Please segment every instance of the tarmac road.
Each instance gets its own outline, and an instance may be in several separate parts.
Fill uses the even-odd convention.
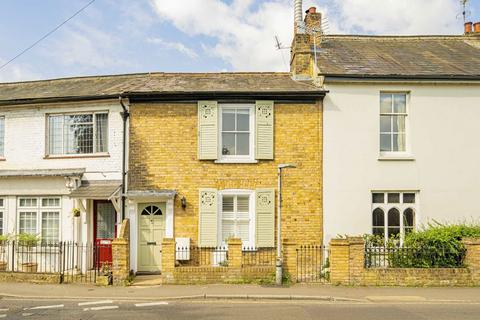
[[[349,302],[281,301],[198,300],[164,301],[160,300],[144,301],[95,300],[55,299],[40,299],[36,300],[12,298],[6,297],[0,300],[0,319],[116,319],[167,319],[171,320],[182,319],[243,319],[247,320],[256,319],[274,320],[291,319],[374,320],[414,320],[419,319],[454,320],[480,319],[480,303],[464,303],[400,302],[396,303],[368,302]]]

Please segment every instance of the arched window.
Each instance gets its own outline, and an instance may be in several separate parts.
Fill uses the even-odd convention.
[[[407,208],[403,213],[403,218],[404,234],[406,234],[410,233],[414,230],[415,226],[415,213],[413,209],[411,208]]]
[[[373,210],[372,219],[372,227],[373,235],[376,235],[384,237],[385,233],[385,217],[384,212],[381,208],[377,208]]]
[[[394,208],[393,208],[388,211],[388,235],[389,239],[392,236],[399,235],[400,233],[400,213],[398,209]]]
[[[141,214],[142,216],[149,215],[161,215],[163,214],[160,208],[159,207],[150,205],[144,208]]]

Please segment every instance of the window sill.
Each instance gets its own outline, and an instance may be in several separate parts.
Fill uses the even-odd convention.
[[[250,159],[222,159],[218,160],[215,160],[214,163],[219,164],[254,164],[259,162],[258,160]]]
[[[403,154],[395,155],[391,154],[393,155],[379,155],[378,160],[379,161],[415,161],[415,158],[411,155],[407,154]]]
[[[108,153],[98,153],[94,154],[84,154],[64,155],[47,155],[43,158],[46,159],[62,159],[81,158],[103,158],[110,157],[110,154]]]

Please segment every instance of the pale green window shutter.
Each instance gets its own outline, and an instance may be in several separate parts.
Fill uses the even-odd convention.
[[[216,160],[218,156],[218,105],[216,101],[198,101],[198,158],[201,160]]]
[[[218,212],[218,197],[216,189],[200,189],[199,194],[199,247],[213,247],[217,246]]]
[[[255,129],[256,137],[256,145],[255,143],[256,151],[256,159],[265,160],[273,160],[274,156],[274,101],[256,101],[256,131]]]
[[[275,243],[274,239],[275,227],[275,189],[256,189],[256,243],[257,247],[274,247]]]

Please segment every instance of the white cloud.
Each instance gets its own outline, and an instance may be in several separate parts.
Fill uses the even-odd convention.
[[[11,82],[24,81],[40,79],[42,77],[33,71],[29,66],[23,64],[19,64],[15,61],[0,70],[0,82]],[[2,65],[7,61],[0,58],[0,65]]]
[[[229,4],[220,0],[150,0],[159,18],[172,24],[181,31],[191,36],[207,36],[214,40],[214,46],[202,45],[208,55],[220,58],[230,64],[234,70],[250,71],[289,70],[287,65],[289,54],[287,50],[283,51],[284,59],[275,46],[274,38],[277,34],[284,46],[289,46],[293,35],[293,0],[266,0],[255,6],[254,0],[234,0]],[[458,0],[335,0],[323,1],[324,6],[319,6],[319,0],[306,0],[304,4],[304,9],[315,5],[328,20],[328,33],[406,34],[461,34],[462,26],[454,13],[460,10]]]
[[[51,45],[44,50],[44,54],[54,59],[60,64],[66,66],[74,66],[78,69],[102,69],[114,67],[126,67],[132,64],[126,60],[121,59],[118,50],[121,50],[121,40],[111,34],[102,31],[97,28],[81,23],[75,23],[65,29],[63,35],[59,38],[53,41]]]
[[[191,36],[207,36],[216,41],[214,45],[203,45],[204,49],[208,55],[220,58],[230,64],[234,70],[248,71],[253,70],[288,70],[279,51],[275,47],[275,34],[279,37],[285,45],[289,45],[292,37],[293,29],[293,9],[290,0],[273,0],[264,2],[252,9],[254,1],[250,0],[236,0],[230,4],[217,0],[152,0],[152,4],[160,18],[173,24],[177,29]]]
[[[173,50],[174,50],[183,54],[187,56],[192,59],[194,59],[198,58],[198,54],[194,51],[183,44],[179,42],[169,42],[157,37],[153,38],[149,38],[148,37],[147,42],[158,45],[166,49]]]
[[[462,22],[457,18],[455,13],[460,12],[459,1],[455,0],[372,0],[342,0],[337,2],[340,15],[339,21],[343,21],[345,29],[351,32],[355,30],[365,33],[386,34],[461,34],[462,30]]]

